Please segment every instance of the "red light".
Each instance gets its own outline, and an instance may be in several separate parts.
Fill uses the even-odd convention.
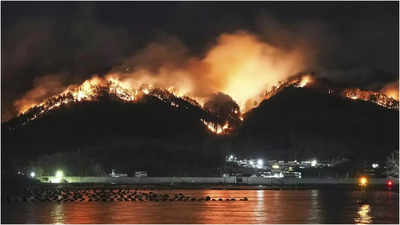
[[[393,184],[393,181],[392,180],[388,180],[387,183],[387,184],[390,188]]]

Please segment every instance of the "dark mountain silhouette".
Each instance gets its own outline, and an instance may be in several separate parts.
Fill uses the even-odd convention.
[[[216,168],[221,166],[225,156],[229,151],[248,156],[262,156],[268,159],[306,159],[314,156],[323,159],[335,157],[345,157],[355,159],[382,159],[395,149],[398,149],[399,127],[398,110],[388,109],[367,101],[355,101],[328,94],[316,89],[287,87],[246,114],[243,123],[228,136],[218,136],[210,133],[199,119],[206,118],[210,121],[219,119],[188,99],[177,98],[162,91],[157,95],[144,96],[139,102],[131,103],[120,101],[112,96],[105,95],[95,101],[69,104],[47,113],[39,118],[29,121],[22,116],[2,124],[2,171],[11,170],[27,160],[37,159],[56,152],[70,152],[99,162],[108,170],[113,167],[132,174],[134,170],[148,170],[152,176],[171,175],[179,176],[194,175],[212,175],[217,173]]]
[[[188,100],[175,98],[171,99],[165,98],[161,99],[151,95],[145,96],[137,103],[128,103],[120,101],[106,94],[96,101],[73,103],[48,113],[37,119],[26,122],[26,118],[17,118],[2,125],[2,150],[3,161],[7,163],[7,159],[29,159],[56,152],[92,152],[89,156],[99,158],[107,167],[124,169],[133,166],[134,169],[147,169],[153,167],[156,174],[178,165],[181,170],[186,165],[202,167],[199,163],[203,163],[203,167],[207,168],[216,167],[216,160],[222,159],[203,150],[209,142],[213,140],[208,129],[201,123],[200,118],[205,118],[212,121],[215,117]],[[180,106],[178,107],[171,105],[172,100]]]
[[[299,88],[289,87],[267,100],[263,102],[256,108],[246,114],[245,119],[232,141],[237,151],[253,152],[256,154],[265,153],[266,157],[278,157],[303,159],[311,156],[322,158],[337,156],[343,156],[364,159],[383,159],[392,151],[399,148],[399,110],[385,108],[370,102],[362,101],[356,101],[324,93],[319,90],[308,88]]]

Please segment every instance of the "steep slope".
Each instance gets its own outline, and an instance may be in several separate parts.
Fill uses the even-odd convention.
[[[37,160],[42,160],[42,164],[52,164],[48,160],[55,157],[54,153],[68,152],[80,155],[86,159],[99,163],[107,171],[114,168],[132,173],[136,170],[146,169],[152,176],[181,175],[206,175],[220,164],[224,156],[218,151],[206,151],[206,149],[218,149],[218,145],[209,131],[199,118],[205,118],[212,121],[214,117],[189,100],[174,98],[174,105],[169,98],[161,99],[153,95],[145,96],[135,103],[129,103],[121,101],[110,95],[105,95],[95,101],[79,102],[60,107],[22,126],[14,126],[21,123],[21,119],[2,124],[2,171],[8,171],[27,164],[26,161]],[[71,162],[79,162],[79,157],[61,159],[54,166],[65,166],[71,170]],[[67,158],[71,154],[64,154]],[[52,155],[49,159],[46,155]]]
[[[163,139],[183,145],[183,144],[194,145],[200,142],[210,134],[208,129],[201,123],[200,118],[213,119],[212,115],[193,104],[182,99],[174,99],[180,107],[173,106],[170,101],[160,99],[151,95],[145,96],[135,103],[128,103],[116,100],[113,96],[106,95],[95,101],[74,103],[57,109],[45,115],[22,126],[18,125],[24,118],[18,118],[2,125],[2,152],[23,157],[34,156],[40,154],[75,150],[79,148],[101,144],[110,146],[118,140],[130,140],[133,144],[136,140],[149,139],[159,140]],[[184,136],[188,138],[181,139]]]
[[[389,152],[399,148],[398,143],[398,102],[376,92],[357,92],[349,96],[343,93],[343,88],[332,89],[332,85],[309,76],[299,76],[285,82],[261,96],[261,103],[243,116],[241,122],[238,105],[228,96],[220,93],[203,107],[187,97],[178,97],[169,91],[155,88],[130,92],[112,83],[85,83],[80,86],[72,88],[29,109],[18,117],[2,124],[2,169],[10,167],[10,162],[30,160],[59,152],[77,152],[103,164],[107,168],[121,168],[126,171],[140,169],[150,170],[153,175],[176,175],[188,173],[201,175],[215,173],[215,168],[220,166],[226,153],[234,151],[245,155],[258,155],[271,159],[307,159],[311,157],[326,158],[341,156],[363,159],[374,159],[385,158]],[[219,136],[214,134],[229,134],[226,136]]]
[[[281,157],[292,158],[313,157],[330,157],[341,154],[349,157],[370,158],[385,158],[393,149],[398,149],[399,135],[399,123],[398,110],[385,108],[371,102],[348,99],[326,93],[313,89],[288,87],[246,114],[244,121],[233,140],[236,151],[266,155],[270,158]]]

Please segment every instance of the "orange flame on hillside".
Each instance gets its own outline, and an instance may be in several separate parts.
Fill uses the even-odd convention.
[[[221,125],[210,122],[208,122],[203,119],[201,119],[201,122],[212,132],[216,134],[227,134],[230,129],[229,123],[227,122],[225,122],[225,124],[221,126]]]
[[[302,88],[311,86],[314,82],[315,78],[311,75],[310,74],[300,75],[290,77],[289,79],[280,81],[269,89],[263,90],[263,92],[257,96],[248,100],[246,103],[244,112],[246,112],[252,109],[253,108],[258,106],[258,104],[265,100],[267,100],[281,91],[287,87],[291,86],[299,88]],[[243,117],[239,117],[242,119],[243,121]]]
[[[247,32],[242,31],[233,33],[219,35],[216,43],[200,58],[188,56],[181,44],[175,42],[166,44],[152,43],[143,50],[126,61],[121,68],[115,68],[103,77],[95,76],[85,81],[80,85],[71,85],[65,88],[62,83],[52,78],[37,81],[35,87],[14,103],[19,113],[24,114],[31,112],[31,120],[36,118],[47,111],[55,109],[69,103],[95,100],[104,93],[110,94],[125,102],[135,102],[145,95],[151,95],[162,100],[165,97],[153,91],[157,89],[166,91],[189,102],[194,105],[204,106],[211,96],[220,92],[230,96],[239,106],[240,110],[236,113],[238,120],[243,121],[243,114],[255,107],[262,101],[270,98],[285,88],[291,86],[299,88],[312,87],[316,78],[309,74],[292,76],[298,74],[308,68],[308,59],[304,53],[307,49],[301,48],[288,50],[280,49],[268,43],[263,42],[256,36]],[[391,107],[395,106],[398,99],[398,89],[391,87],[381,89],[385,95],[377,92],[363,91],[357,89],[344,91],[344,96],[354,99],[371,100],[378,104]],[[229,133],[233,126],[226,121],[215,124],[202,118],[200,122],[204,124],[212,133],[223,134]],[[172,101],[171,106],[180,107],[178,103]]]
[[[135,101],[138,94],[138,90],[132,90],[128,88],[122,83],[114,79],[105,79],[95,76],[85,81],[80,85],[71,85],[65,90],[59,94],[51,97],[40,103],[31,105],[38,107],[42,107],[47,111],[54,109],[66,104],[73,102],[90,101],[95,100],[99,96],[101,91],[104,91],[108,93],[116,96],[120,99],[127,102]],[[28,111],[32,107],[22,107],[20,111],[22,114]]]
[[[297,82],[299,83],[295,86],[302,88],[307,86],[311,84],[313,80],[313,79],[314,78],[309,75],[304,75],[306,76],[302,76],[300,82]]]
[[[211,47],[201,58],[188,56],[185,47],[178,42],[164,43],[152,43],[135,55],[124,62],[121,67],[115,68],[102,78],[94,77],[86,81],[81,85],[68,86],[62,93],[54,97],[54,91],[44,91],[52,88],[44,83],[40,83],[14,104],[21,115],[34,106],[39,106],[43,110],[50,110],[71,102],[89,101],[97,99],[99,89],[114,94],[124,101],[133,102],[142,96],[150,94],[152,88],[167,90],[177,96],[187,96],[204,105],[211,96],[219,92],[229,95],[240,107],[240,112],[246,112],[253,107],[247,107],[249,101],[255,98],[268,89],[291,76],[303,70],[306,66],[306,58],[301,47],[297,49],[285,50],[262,41],[255,35],[243,31],[231,33],[226,33],[219,36],[215,45]],[[216,128],[214,133],[221,133],[218,128]],[[46,100],[49,96],[51,100]]]
[[[399,101],[399,85],[398,81],[391,83],[383,87],[380,91],[381,92],[387,96],[398,101]]]
[[[399,107],[398,96],[397,99],[395,99],[383,93],[385,92],[379,92],[366,90],[362,90],[357,88],[352,88],[354,89],[346,89],[342,92],[342,96],[346,97],[353,100],[357,100],[373,102],[381,106],[388,108],[394,109]]]
[[[145,95],[151,95],[165,101],[165,97],[154,89],[152,85],[143,85],[138,89],[133,89],[116,78],[112,76],[108,76],[107,78],[102,78],[95,76],[90,79],[85,81],[80,86],[72,85],[58,95],[53,96],[38,104],[34,104],[30,107],[22,108],[21,114],[28,113],[32,110],[35,112],[29,120],[33,120],[39,117],[45,113],[63,106],[64,105],[76,102],[95,101],[103,94],[107,94],[115,96],[122,101],[127,102],[135,102]],[[221,125],[201,119],[200,121],[212,132],[219,135],[227,134],[230,127],[228,121],[223,125]],[[166,91],[178,96],[180,92],[173,87],[169,87]],[[181,107],[178,103],[171,101],[170,105],[174,107]],[[187,97],[184,99],[194,105],[198,104]]]

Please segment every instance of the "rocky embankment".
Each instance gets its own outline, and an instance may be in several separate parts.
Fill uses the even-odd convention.
[[[208,196],[204,197],[196,197],[184,195],[183,193],[174,193],[172,194],[158,193],[150,191],[138,191],[137,189],[123,188],[64,188],[66,187],[58,188],[52,188],[39,187],[35,188],[26,188],[20,193],[15,193],[4,196],[6,201],[7,203],[30,202],[56,202],[60,203],[71,202],[96,202],[133,201],[143,202],[144,201],[160,202],[173,201],[224,201],[248,201],[247,197],[239,198],[241,199],[229,198],[217,198]]]

